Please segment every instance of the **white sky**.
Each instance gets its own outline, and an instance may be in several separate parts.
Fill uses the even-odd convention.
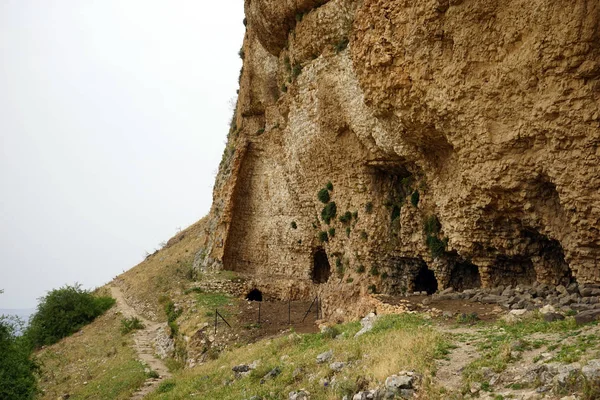
[[[142,260],[145,251],[151,252],[162,242],[207,214],[211,203],[213,180],[220,161],[232,111],[231,100],[236,94],[241,61],[237,55],[244,36],[242,0],[199,1],[193,0],[0,0],[0,287],[6,291],[0,297],[0,308],[31,308],[48,290],[79,281],[87,288],[98,287]]]

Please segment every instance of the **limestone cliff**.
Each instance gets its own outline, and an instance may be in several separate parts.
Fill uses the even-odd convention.
[[[329,0],[245,0],[247,34],[240,54],[244,57],[237,108],[214,190],[214,203],[208,221],[209,241],[195,259],[198,269],[226,269],[249,275],[250,283],[272,297],[308,298],[318,292],[323,297],[326,317],[340,319],[366,310],[365,296],[370,290],[387,293],[524,283],[600,282],[600,3],[596,0]]]

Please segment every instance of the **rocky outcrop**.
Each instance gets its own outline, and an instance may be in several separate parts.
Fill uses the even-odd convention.
[[[428,0],[424,1],[346,0],[281,2],[270,0],[245,0],[247,30],[242,53],[244,60],[237,107],[214,191],[214,203],[208,221],[209,241],[194,262],[197,269],[226,269],[251,276],[253,285],[275,297],[309,298],[319,293],[326,316],[354,317],[369,311],[365,296],[368,292],[396,293],[513,285],[539,282],[549,285],[600,282],[600,3],[587,0]],[[316,195],[324,188],[328,198]]]

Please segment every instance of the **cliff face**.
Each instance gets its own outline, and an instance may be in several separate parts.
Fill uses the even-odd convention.
[[[305,298],[321,293],[327,317],[340,318],[365,311],[368,290],[394,294],[406,291],[533,283],[600,282],[600,3],[595,0],[431,0],[415,1],[365,0],[298,1],[246,0],[247,30],[242,53],[244,61],[236,113],[214,191],[214,203],[208,222],[209,242],[194,262],[198,269],[224,269],[246,274],[267,296]],[[331,181],[328,203],[318,200],[317,193]]]

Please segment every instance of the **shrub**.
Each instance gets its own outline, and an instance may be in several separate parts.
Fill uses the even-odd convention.
[[[302,70],[302,66],[299,64],[295,64],[292,69],[292,74],[294,78],[296,78],[301,74]]]
[[[357,267],[357,272],[361,274],[365,272],[365,269],[364,264],[363,266],[362,264]]]
[[[330,199],[330,195],[328,190],[325,188],[324,188],[320,190],[317,195],[318,200],[325,204],[329,203]]]
[[[346,211],[344,214],[339,217],[339,221],[343,223],[347,223],[351,221],[352,217],[352,213],[350,211]]]
[[[144,326],[141,321],[136,317],[131,317],[129,318],[125,318],[121,320],[121,334],[125,335],[129,333],[134,330],[144,329]]]
[[[369,272],[370,275],[375,276],[379,276],[379,271],[377,267],[376,266],[372,266],[372,267]]]
[[[31,358],[31,348],[24,337],[17,337],[15,334],[15,328],[13,323],[3,316],[0,319],[0,399],[12,399],[17,400],[34,399],[38,391],[35,374],[38,370],[38,366]]]
[[[354,281],[352,277],[348,277],[350,278],[347,278],[346,283],[352,283]]]
[[[358,219],[358,211],[355,211],[352,213],[352,217],[356,220]]]
[[[426,243],[430,251],[433,258],[437,258],[443,255],[445,251],[446,247],[446,242],[445,242],[441,240],[437,237],[436,236],[428,235],[426,239]]]
[[[328,230],[329,236],[330,237],[332,238],[335,237],[336,230],[333,227]]]
[[[429,217],[424,221],[424,230],[425,234],[429,235],[433,235],[438,234],[441,228],[441,225],[437,217],[438,216],[433,215]]]
[[[330,224],[331,219],[335,218],[337,213],[337,207],[335,202],[329,202],[323,209],[321,213],[321,216],[323,220],[326,224]]]
[[[172,301],[169,300],[165,305],[165,311],[167,318],[168,325],[170,329],[170,334],[171,338],[177,335],[178,331],[178,326],[175,320],[181,315],[182,311],[181,309],[177,309]]]
[[[346,236],[349,238],[350,237],[351,229],[350,227],[346,227],[345,232],[346,230]]]
[[[256,131],[256,135],[260,135],[264,133],[265,132],[265,128],[261,128]]]
[[[321,231],[320,233],[319,231],[318,237],[321,243],[322,242],[328,242],[328,236],[327,232],[323,231]]]
[[[382,280],[383,279],[387,279],[388,277],[388,276],[387,272],[383,272],[381,275]]]
[[[373,284],[368,286],[368,292],[372,294],[376,294],[377,292],[377,290],[376,285]]]
[[[294,221],[292,221],[290,225],[292,229],[297,229],[297,223]]]
[[[360,233],[360,235],[361,239],[366,240],[368,239],[368,233],[367,235],[366,231],[362,230]]]
[[[56,343],[62,338],[72,334],[91,322],[97,317],[114,305],[115,301],[112,297],[95,297],[88,291],[81,289],[80,285],[71,286],[67,285],[61,288],[50,291],[45,297],[41,298],[36,312],[32,318],[25,334],[35,347],[39,347]]]
[[[392,209],[391,217],[391,221],[393,221],[399,218],[400,217],[401,209],[398,205],[394,205]]]
[[[338,257],[336,260],[336,272],[339,278],[342,278],[344,274],[345,270],[344,266],[342,262]]]
[[[172,381],[163,381],[159,386],[157,390],[158,393],[166,393],[172,391],[175,387],[176,383]]]
[[[416,190],[412,193],[411,198],[411,204],[415,207],[417,207],[420,199],[420,195],[418,190]]]
[[[150,370],[146,375],[147,377],[152,379],[156,379],[160,378],[160,376],[157,371],[153,370]]]
[[[331,181],[329,181],[326,185],[327,190],[332,191],[333,191],[333,185]]]
[[[335,49],[336,53],[338,53],[346,49],[349,43],[349,42],[348,38],[345,38],[343,39],[335,45]]]
[[[366,202],[365,209],[366,213],[368,213],[368,214],[372,213],[373,209],[373,204],[372,202],[368,202],[367,204]]]

